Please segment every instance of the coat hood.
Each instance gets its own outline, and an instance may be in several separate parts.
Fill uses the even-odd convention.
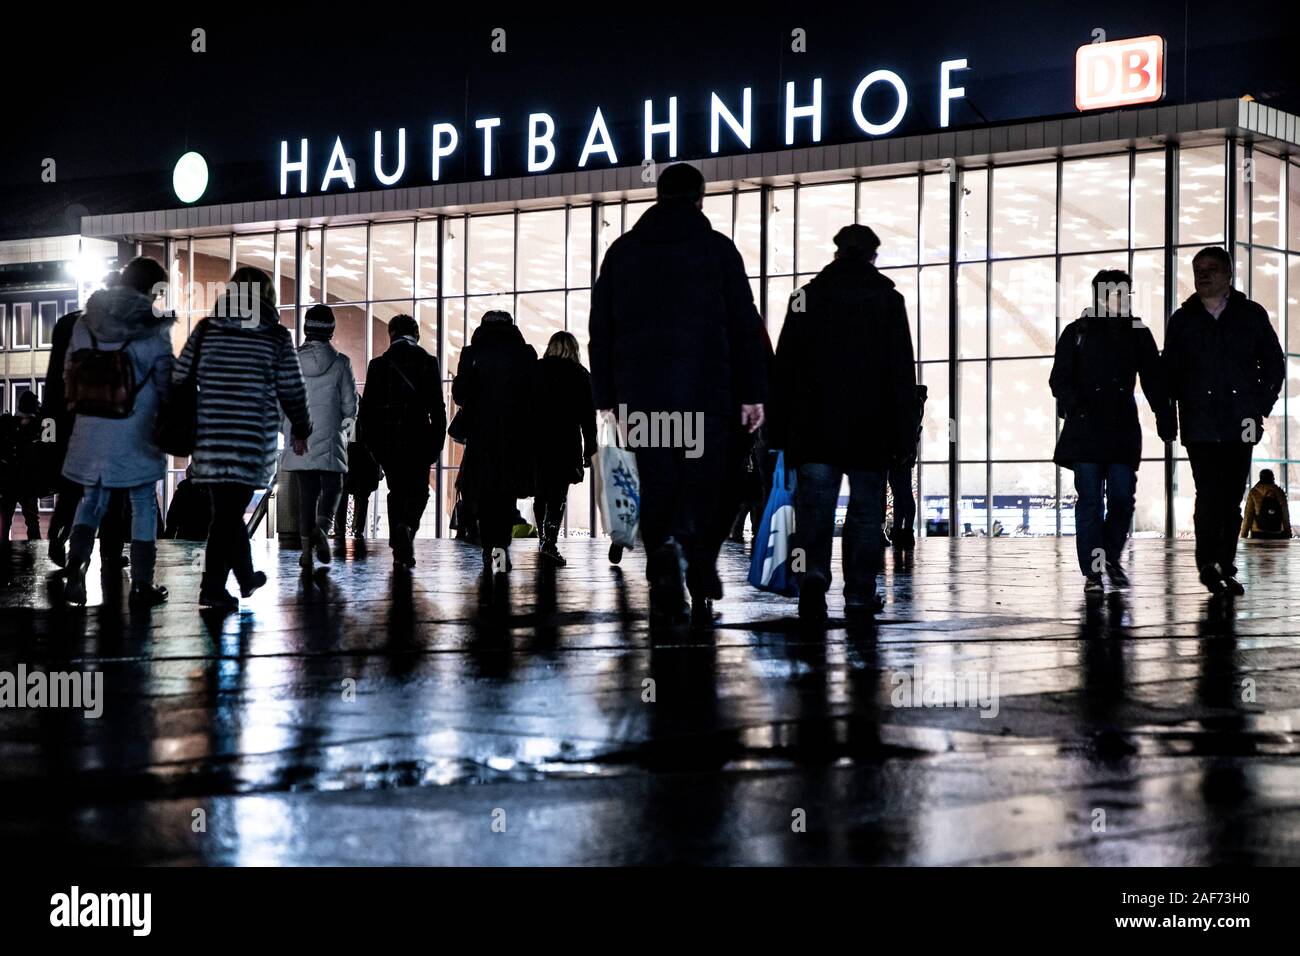
[[[471,336],[471,346],[483,348],[497,348],[515,344],[524,345],[525,341],[519,329],[515,324],[502,321],[481,323]]]
[[[855,256],[844,256],[832,260],[809,284],[815,287],[817,292],[840,300],[855,300],[867,295],[877,294],[894,289],[895,283],[885,276],[867,259]]]
[[[633,226],[631,233],[639,240],[651,243],[668,243],[677,242],[713,230],[710,220],[690,202],[679,200],[669,200],[654,203]]]
[[[128,287],[116,287],[95,292],[88,301],[81,320],[96,339],[106,342],[125,342],[148,338],[161,332],[175,323],[175,317],[167,314],[159,315],[154,311],[152,298]]]
[[[305,378],[314,378],[328,373],[338,359],[340,354],[330,343],[321,341],[308,341],[298,348],[299,361]]]

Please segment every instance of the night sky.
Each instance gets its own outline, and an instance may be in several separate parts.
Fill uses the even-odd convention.
[[[377,188],[370,172],[370,139],[375,129],[408,129],[408,171],[402,186],[429,183],[429,127],[438,120],[458,126],[462,145],[444,172],[443,181],[481,177],[477,117],[500,115],[498,175],[522,174],[527,113],[544,109],[556,119],[557,169],[573,169],[595,107],[602,108],[624,165],[640,161],[642,100],[679,96],[680,159],[708,154],[708,92],[737,97],[745,85],[753,86],[757,149],[781,148],[781,95],[788,79],[805,91],[817,75],[825,81],[825,143],[860,139],[848,104],[855,84],[868,71],[885,66],[903,74],[913,100],[900,134],[937,127],[938,63],[967,55],[971,68],[953,78],[968,94],[954,103],[953,126],[1073,113],[1073,53],[1100,26],[1113,39],[1158,32],[1168,41],[1167,103],[1251,94],[1261,101],[1296,109],[1294,43],[1258,5],[1159,3],[1038,3],[897,5],[875,15],[867,5],[811,15],[748,13],[683,22],[651,11],[638,20],[568,7],[550,20],[509,16],[474,21],[406,11],[382,19],[340,15],[229,17],[131,14],[136,23],[50,17],[6,50],[8,76],[35,77],[30,94],[10,105],[9,137],[0,158],[4,237],[73,232],[80,213],[171,207],[170,168],[187,148],[202,152],[214,169],[206,203],[277,196],[279,142],[309,137],[315,191],[334,137],[341,134],[360,171],[357,189]],[[808,53],[790,52],[791,29],[807,30]],[[506,29],[507,53],[490,52],[492,28]],[[207,53],[191,52],[191,29],[206,29]],[[58,183],[40,183],[45,157],[56,159]]]

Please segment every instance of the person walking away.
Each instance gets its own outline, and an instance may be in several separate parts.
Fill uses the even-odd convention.
[[[890,465],[911,452],[916,432],[916,383],[912,341],[903,297],[874,264],[880,242],[874,231],[864,225],[848,225],[835,234],[835,258],[792,297],[777,345],[772,416],[775,446],[784,449],[788,466],[797,469],[794,543],[806,553],[806,568],[799,575],[799,617],[812,624],[822,624],[827,617],[826,596],[832,580],[831,561],[836,507],[843,478],[848,477],[850,496],[843,533],[844,600],[846,617],[870,616],[884,607],[875,582],[883,564],[883,490]]]
[[[509,312],[494,310],[485,312],[468,345],[462,350],[452,388],[452,398],[468,418],[461,477],[463,495],[474,503],[485,575],[510,571],[509,552],[518,499],[533,496],[535,477],[534,451],[537,360],[536,350],[525,341]]]
[[[1135,383],[1140,376],[1143,393],[1155,417],[1159,436],[1166,443],[1176,438],[1176,421],[1163,376],[1158,350],[1150,329],[1130,313],[1132,278],[1121,270],[1102,270],[1092,278],[1092,304],[1063,330],[1056,347],[1054,364],[1049,381],[1063,423],[1053,458],[1060,467],[1073,470],[1077,497],[1075,509],[1077,556],[1086,594],[1104,593],[1103,571],[1113,587],[1128,587],[1128,579],[1122,563],[1122,554],[1134,513],[1137,471],[1141,457],[1142,437],[1135,397]]]
[[[562,331],[553,334],[537,367],[536,414],[536,491],[534,509],[542,557],[561,567],[567,563],[558,549],[557,538],[564,516],[569,486],[581,483],[585,469],[590,468],[596,447],[596,425],[590,374],[582,365],[577,338],[568,332]]]
[[[327,534],[341,496],[344,478],[348,468],[348,441],[357,416],[357,390],[350,360],[331,344],[336,324],[334,313],[326,304],[316,304],[305,313],[303,330],[305,341],[297,351],[305,382],[312,429],[305,454],[299,454],[292,448],[292,424],[286,416],[282,423],[285,447],[281,470],[293,476],[297,486],[299,510],[299,528],[302,541],[301,567],[310,573],[314,558],[322,564],[330,564],[330,552]]]
[[[1193,515],[1197,566],[1202,584],[1213,594],[1241,595],[1245,590],[1236,577],[1235,553],[1241,520],[1241,503],[1250,472],[1253,446],[1262,439],[1264,419],[1270,415],[1286,376],[1281,344],[1265,309],[1232,286],[1232,259],[1222,247],[1206,247],[1194,256],[1192,266],[1196,291],[1170,316],[1162,358],[1172,397],[1177,400],[1179,428],[1193,474],[1196,493]]]
[[[200,609],[235,611],[240,601],[225,589],[232,570],[242,596],[248,598],[268,580],[264,572],[254,570],[244,516],[256,490],[270,486],[280,454],[279,443],[282,413],[290,422],[290,445],[297,454],[305,454],[312,426],[301,368],[290,331],[278,322],[276,291],[269,276],[257,268],[243,266],[235,271],[210,316],[197,323],[178,358],[172,381],[182,382],[194,371],[198,384],[197,431],[191,462],[195,481],[210,495],[212,512],[199,597]]]
[[[1289,504],[1285,490],[1275,483],[1274,473],[1269,469],[1261,469],[1258,483],[1248,493],[1239,537],[1269,540],[1291,539],[1292,529],[1289,514]]]
[[[94,293],[72,331],[65,358],[64,387],[74,418],[63,467],[63,476],[83,489],[68,540],[64,596],[70,604],[86,603],[85,573],[91,557],[96,532],[109,507],[113,489],[125,489],[131,504],[131,587],[128,601],[135,606],[155,606],[167,600],[167,588],[154,584],[158,526],[156,484],[166,476],[166,457],[154,442],[153,431],[158,412],[169,393],[173,361],[170,332],[175,317],[155,309],[155,298],[168,279],[163,265],[142,256],[127,264],[116,287]]]
[[[383,475],[382,470],[366,445],[361,434],[362,427],[359,414],[352,438],[347,447],[347,460],[348,468],[334,520],[334,537],[336,546],[341,548],[346,537],[350,498],[352,503],[352,536],[355,541],[362,541],[366,536],[366,527],[370,497],[378,487]]]
[[[676,423],[677,436],[668,441],[644,440],[634,448],[641,483],[640,526],[647,557],[651,622],[658,625],[684,622],[690,612],[685,592],[693,598],[696,624],[708,624],[710,595],[719,593],[716,568],[719,497],[727,463],[728,419],[737,418],[749,433],[763,425],[767,387],[762,320],[756,311],[743,259],[730,238],[714,230],[703,212],[704,179],[696,168],[680,162],[663,169],[657,180],[657,201],[606,253],[593,293],[589,327],[594,397],[597,409],[630,421]]]
[[[360,404],[359,435],[385,474],[388,491],[387,502],[390,545],[396,570],[415,567],[414,539],[429,498],[429,473],[444,445],[446,428],[446,413],[438,359],[419,346],[419,329],[414,317],[402,313],[389,320],[389,349],[370,362]]]
[[[39,495],[41,436],[41,425],[39,417],[39,402],[34,392],[26,391],[19,397],[15,414],[0,415],[0,547],[8,546],[14,513],[21,508],[28,541],[41,540],[38,503]]]

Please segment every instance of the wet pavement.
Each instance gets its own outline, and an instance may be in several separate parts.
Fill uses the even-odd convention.
[[[259,542],[254,558],[272,582],[224,619],[197,612],[197,545],[165,541],[158,563],[172,602],[151,612],[128,612],[120,578],[101,583],[97,557],[85,610],[64,608],[42,544],[14,543],[0,591],[0,669],[103,672],[103,716],[63,708],[0,709],[0,840],[10,856],[173,864],[972,864],[1167,865],[1300,863],[1300,564],[1285,541],[1243,545],[1244,598],[1212,601],[1195,579],[1190,541],[1137,540],[1130,547],[1131,590],[1086,600],[1073,561],[1073,539],[926,539],[906,567],[891,557],[884,583],[891,599],[877,624],[846,627],[834,592],[829,631],[810,634],[793,621],[793,603],[746,587],[746,551],[729,543],[721,565],[727,588],[713,631],[649,633],[641,553],[611,567],[601,542],[567,541],[568,568],[542,572],[530,542],[516,543],[513,572],[489,594],[480,592],[477,551],[454,541],[420,541],[412,575],[394,575],[384,542],[350,543],[329,568],[303,581],[295,553]]]

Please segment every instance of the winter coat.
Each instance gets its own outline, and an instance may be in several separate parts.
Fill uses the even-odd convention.
[[[553,356],[541,358],[537,364],[536,397],[534,409],[536,424],[535,438],[538,488],[552,488],[581,482],[584,470],[589,464],[596,448],[596,425],[590,375],[580,363]]]
[[[1244,442],[1255,445],[1263,436],[1263,419],[1269,415],[1284,383],[1285,365],[1281,347],[1264,308],[1232,288],[1226,306],[1217,320],[1206,310],[1198,295],[1190,296],[1169,319],[1162,362],[1172,398],[1177,400],[1179,426],[1183,445],[1205,442]]]
[[[193,478],[199,484],[226,483],[266,489],[273,479],[280,454],[279,446],[281,414],[290,419],[292,435],[305,439],[313,432],[302,372],[290,331],[279,323],[273,310],[264,309],[259,322],[248,328],[235,307],[221,306],[194,328],[177,362],[173,381],[182,381],[190,372],[200,334],[203,338],[196,369],[199,387],[197,437],[191,461]]]
[[[866,257],[844,256],[834,260],[792,296],[776,351],[770,426],[771,447],[785,450],[787,466],[821,462],[845,469],[882,469],[913,452],[917,423],[917,397],[913,348],[904,299]]]
[[[355,425],[358,403],[356,385],[349,358],[336,350],[329,342],[307,341],[297,351],[305,382],[312,429],[305,456],[296,454],[291,445],[291,422],[286,418],[281,422],[285,449],[281,467],[286,472],[307,470],[346,473],[348,469],[348,448],[350,435]]]
[[[52,331],[49,361],[47,368],[45,389],[41,411],[41,420],[54,419],[56,430],[57,461],[60,470],[71,432],[73,417],[66,404],[63,374],[69,344],[74,328],[83,314],[81,309],[68,313],[58,319]]]
[[[457,373],[452,386],[452,397],[469,418],[461,478],[462,494],[477,502],[484,494],[507,495],[519,498],[532,496],[534,487],[534,422],[537,355],[532,346],[526,343],[516,325],[505,322],[481,323],[461,353]]]
[[[645,413],[678,411],[730,418],[739,413],[735,403],[754,404],[766,401],[767,379],[763,358],[762,321],[757,312],[742,258],[729,238],[713,230],[707,217],[690,202],[670,201],[656,203],[607,251],[593,293],[590,317],[590,351],[595,407],[617,410],[619,405]]]
[[[170,331],[175,316],[155,314],[151,297],[125,286],[95,292],[73,328],[64,359],[65,391],[76,351],[92,348],[92,336],[101,350],[125,349],[133,364],[137,390],[129,417],[116,419],[85,415],[75,416],[62,469],[63,477],[84,486],[102,485],[109,488],[126,488],[157,482],[166,475],[166,455],[155,445],[153,433],[159,409],[170,391],[173,360]]]
[[[413,341],[399,337],[391,342],[387,351],[370,362],[360,406],[360,438],[385,471],[428,469],[436,461],[445,441],[446,417],[442,380],[438,360]]]
[[[1248,491],[1240,532],[1240,536],[1244,538],[1252,534],[1264,537],[1272,535],[1289,538],[1293,534],[1289,513],[1289,505],[1286,493],[1278,484],[1260,481]],[[1271,509],[1276,515],[1277,528],[1260,527],[1261,521],[1266,524],[1271,523],[1264,517]],[[1272,498],[1273,505],[1265,503]]]
[[[1085,315],[1067,325],[1057,342],[1055,358],[1049,381],[1064,423],[1055,449],[1054,462],[1071,470],[1076,463],[1125,464],[1136,469],[1141,459],[1142,437],[1134,391],[1138,376],[1161,435],[1171,441],[1177,427],[1152,332],[1139,319]]]

